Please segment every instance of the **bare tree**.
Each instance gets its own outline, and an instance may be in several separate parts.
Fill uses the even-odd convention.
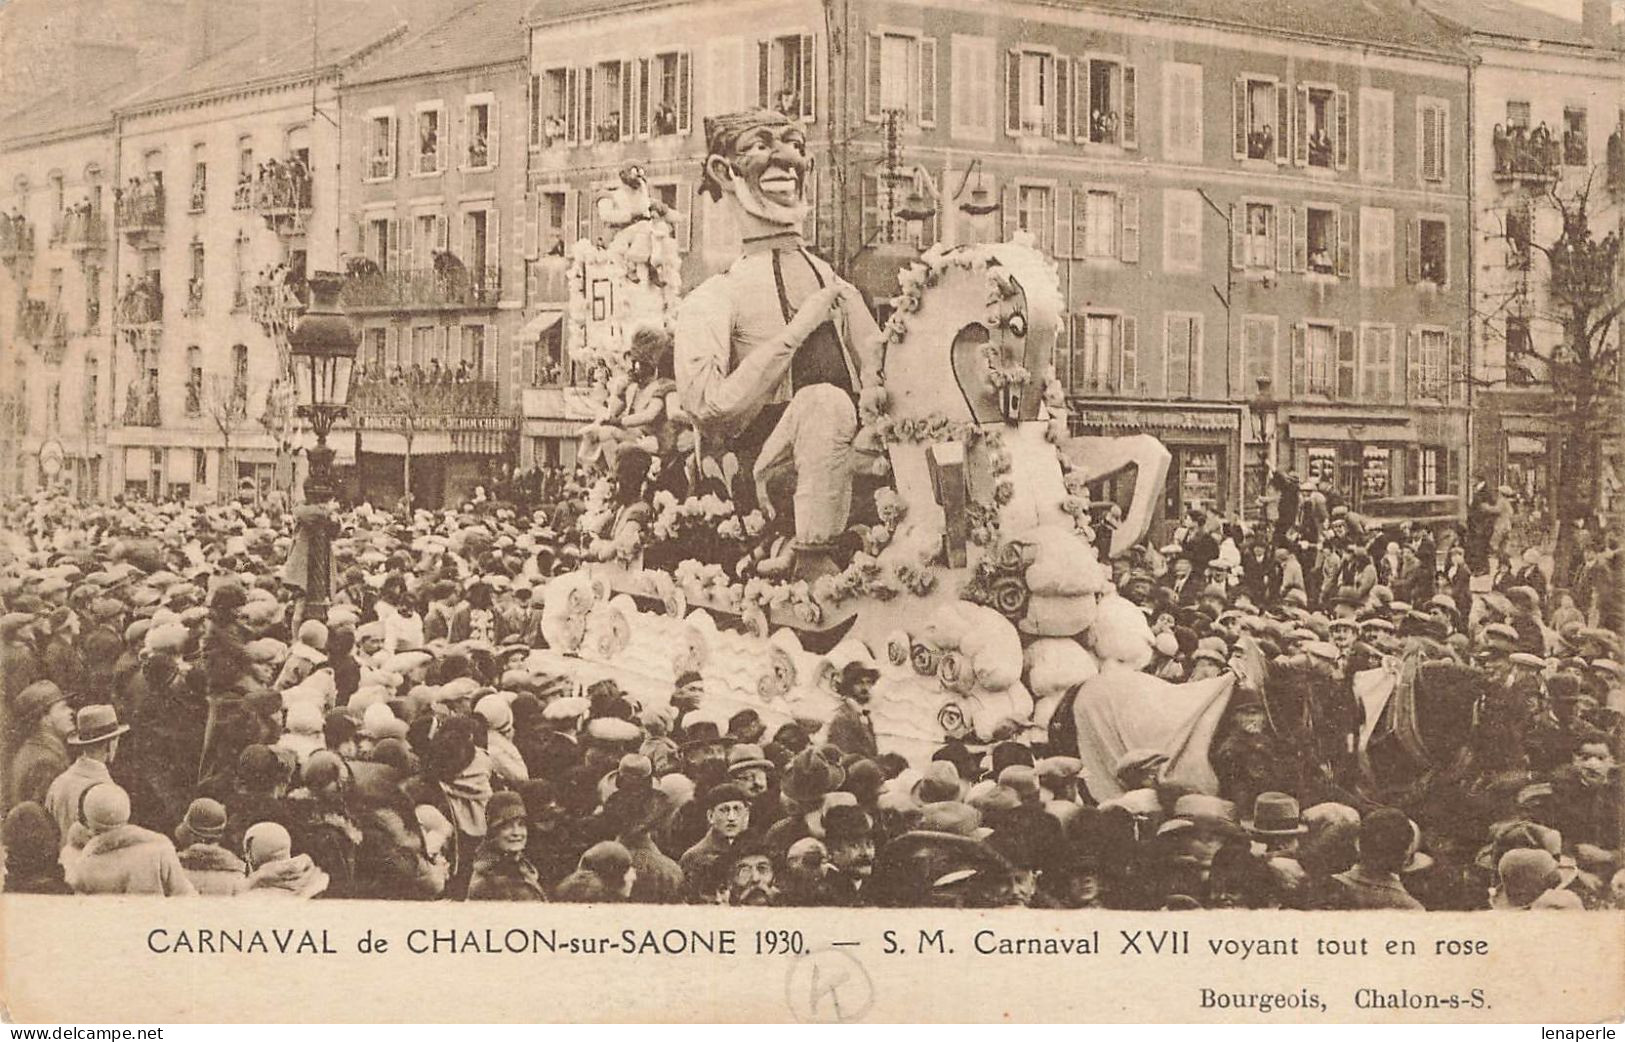
[[[1602,504],[1605,439],[1618,438],[1621,431],[1620,328],[1625,309],[1625,275],[1621,269],[1621,206],[1609,211],[1604,199],[1622,193],[1618,170],[1597,167],[1582,180],[1553,180],[1512,211],[1502,230],[1508,247],[1507,266],[1517,273],[1508,292],[1490,301],[1481,317],[1488,335],[1501,337],[1508,347],[1504,371],[1479,374],[1476,381],[1481,387],[1539,387],[1551,394],[1552,416],[1562,444],[1555,484],[1557,525],[1556,565],[1558,576],[1570,575],[1578,529],[1584,524],[1595,528]],[[1538,343],[1540,330],[1557,333],[1543,349]],[[1555,227],[1556,234],[1541,235],[1541,227]]]
[[[219,483],[219,499],[229,499],[235,491],[235,479],[228,481],[225,476],[235,474],[235,459],[232,452],[232,438],[245,421],[247,414],[247,388],[234,378],[215,373],[211,378],[203,403],[204,412],[221,433],[223,446],[220,472],[223,478]]]
[[[261,428],[272,437],[276,446],[278,482],[286,474],[291,487],[292,473],[293,438],[296,430],[292,361],[288,334],[305,307],[284,266],[279,266],[253,287],[250,304],[251,315],[272,343],[277,353],[277,374],[268,388],[263,409],[257,420]],[[282,490],[291,493],[292,487]]]

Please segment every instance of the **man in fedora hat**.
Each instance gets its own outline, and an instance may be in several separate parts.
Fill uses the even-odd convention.
[[[855,906],[868,903],[864,888],[874,869],[876,850],[872,819],[868,813],[855,805],[838,805],[830,808],[823,816],[823,825],[832,868],[825,881],[825,903],[834,906]]]
[[[74,731],[66,739],[66,744],[77,752],[77,759],[50,784],[45,799],[45,807],[58,824],[64,843],[68,842],[69,832],[80,819],[81,797],[91,786],[113,782],[108,767],[116,756],[120,737],[131,729],[120,723],[113,706],[98,704],[83,707],[76,713]]]
[[[878,670],[862,660],[855,660],[845,664],[836,680],[835,689],[841,700],[831,717],[826,731],[825,740],[840,749],[842,753],[873,759],[879,755],[878,743],[867,707],[871,699],[873,686],[880,675]]]

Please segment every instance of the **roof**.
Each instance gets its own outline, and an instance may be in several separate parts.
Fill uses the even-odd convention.
[[[1460,43],[1458,31],[1434,18],[1412,0],[1036,0],[1048,6],[1112,11],[1149,18],[1166,18],[1232,26],[1247,30],[1427,52],[1465,61],[1469,56]],[[526,19],[531,24],[571,20],[586,14],[601,15],[615,10],[680,5],[680,0],[594,0],[534,0]]]
[[[397,10],[390,4],[372,4],[365,0],[327,0],[319,7],[321,20],[315,33],[288,25],[289,33],[262,42],[255,26],[240,26],[211,57],[195,65],[182,68],[124,101],[121,110],[141,109],[172,100],[282,80],[307,78],[314,69],[324,71],[345,63],[400,34],[402,27]]]
[[[1535,40],[1579,46],[1594,46],[1596,42],[1585,37],[1580,22],[1563,18],[1511,0],[1422,0],[1428,9],[1440,18],[1467,32],[1525,40]]]
[[[346,79],[347,85],[378,82],[404,77],[426,75],[526,59],[529,37],[523,20],[532,0],[475,0],[445,19],[408,39]]]
[[[180,50],[178,43],[167,49],[138,56],[135,48],[83,45],[79,49],[81,79],[74,87],[63,86],[47,94],[34,98],[11,112],[0,114],[0,127],[4,127],[4,140],[34,139],[106,127],[111,121],[112,109],[125,99],[157,79],[168,66],[164,60]],[[86,60],[92,51],[107,51],[109,61]]]

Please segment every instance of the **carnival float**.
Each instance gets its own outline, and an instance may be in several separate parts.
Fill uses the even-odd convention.
[[[1097,763],[1136,745],[1175,746],[1217,718],[1232,679],[1175,686],[1141,673],[1127,687],[1091,688],[1089,678],[1121,666],[1126,677],[1152,638],[1141,614],[1113,593],[1109,560],[1145,535],[1170,457],[1155,437],[1074,437],[1053,360],[1064,308],[1056,268],[1023,234],[1001,243],[933,247],[902,270],[889,319],[878,328],[853,291],[838,295],[828,323],[789,307],[780,259],[809,267],[817,290],[839,281],[799,243],[804,158],[796,126],[771,113],[753,111],[706,121],[713,199],[732,208],[748,244],[738,265],[684,295],[670,213],[651,200],[642,171],[630,167],[599,207],[613,238],[571,249],[572,357],[588,369],[601,416],[582,434],[582,454],[599,473],[572,539],[580,566],[552,579],[545,592],[548,650],[533,652],[531,668],[569,675],[582,684],[609,678],[647,707],[667,704],[680,678],[700,674],[708,712],[754,708],[769,728],[793,720],[820,727],[839,702],[835,682],[848,662],[869,662],[879,673],[868,709],[882,746],[921,760],[948,738],[979,744],[1015,737],[1040,739],[1063,696],[1074,689],[1086,756]],[[851,381],[802,381],[801,361],[818,337],[709,346],[699,327],[751,332],[764,305],[751,294],[751,230],[774,240],[772,274],[786,330],[837,329]],[[1088,484],[1132,467],[1133,496],[1108,545],[1094,545]],[[752,387],[763,400],[790,399],[753,463],[747,421]],[[1117,713],[1117,700],[1164,699],[1158,719]],[[791,461],[789,486],[776,489],[768,454]],[[787,430],[804,404],[817,429]],[[834,511],[839,535],[807,532]],[[708,372],[706,349],[722,358]]]

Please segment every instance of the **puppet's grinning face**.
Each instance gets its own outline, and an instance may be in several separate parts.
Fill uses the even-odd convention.
[[[762,123],[745,129],[735,136],[733,145],[726,155],[711,155],[710,160],[719,181],[731,188],[742,210],[772,224],[797,227],[805,220],[807,209],[805,197],[806,178],[811,165],[806,150],[805,134],[801,128],[787,121]]]

